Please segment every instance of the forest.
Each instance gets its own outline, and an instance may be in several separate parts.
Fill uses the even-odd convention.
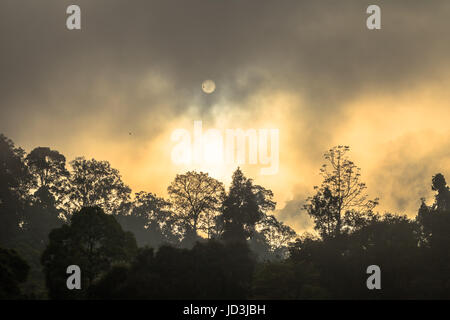
[[[300,210],[307,212],[314,222],[314,232],[297,233],[273,215],[276,205],[272,191],[256,184],[238,167],[233,174],[231,184],[227,186],[205,173],[192,171],[176,175],[168,188],[166,198],[144,191],[134,193],[122,180],[120,173],[107,162],[78,157],[68,163],[62,153],[47,147],[38,147],[27,153],[4,135],[0,135],[0,299],[245,299],[450,299],[450,191],[443,175],[438,172],[430,178],[430,186],[434,192],[434,201],[428,205],[424,198],[414,217],[376,211],[379,199],[368,197],[366,184],[361,181],[360,168],[349,159],[349,146],[336,146],[325,152],[322,166],[319,170],[322,180]],[[81,268],[81,290],[68,290],[66,268],[75,264]],[[381,268],[381,290],[368,290],[366,268],[375,264]]]

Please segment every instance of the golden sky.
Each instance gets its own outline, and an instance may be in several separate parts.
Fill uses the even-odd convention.
[[[113,0],[77,1],[82,11],[82,31],[68,31],[65,27],[67,1],[43,1],[3,0],[0,12],[0,35],[2,42],[0,69],[0,131],[29,151],[36,146],[48,146],[61,152],[70,160],[78,156],[107,160],[121,172],[124,181],[136,192],[143,190],[165,196],[167,187],[176,174],[192,169],[207,171],[228,186],[234,166],[175,166],[171,160],[171,132],[180,127],[192,132],[194,120],[201,120],[205,129],[245,129],[276,128],[280,133],[280,169],[276,175],[263,176],[258,173],[261,166],[243,165],[244,173],[275,193],[278,216],[299,231],[310,228],[310,222],[298,208],[320,180],[319,174],[323,153],[334,145],[342,144],[351,146],[351,157],[362,170],[362,178],[367,183],[369,196],[380,197],[379,210],[415,215],[422,196],[431,199],[431,176],[439,172],[450,177],[450,92],[450,41],[450,3],[446,1],[377,1],[382,11],[382,30],[368,31],[365,24],[367,4],[360,1],[191,0],[187,1],[164,0],[138,1]],[[202,82],[208,79],[215,80],[216,90],[210,95],[202,91]]]

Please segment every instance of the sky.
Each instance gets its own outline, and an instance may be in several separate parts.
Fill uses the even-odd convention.
[[[174,144],[170,136],[175,129],[182,128],[192,132],[194,121],[201,119],[204,129],[279,129],[279,171],[273,175],[261,175],[259,165],[242,165],[243,172],[257,183],[273,191],[277,202],[277,216],[300,232],[312,228],[311,220],[299,208],[320,181],[319,171],[326,151],[337,144],[351,147],[350,157],[360,168],[370,196],[380,198],[379,211],[415,215],[423,197],[432,202],[431,177],[439,171],[450,178],[450,93],[448,89],[450,82],[450,2],[443,0],[424,1],[414,0],[379,1],[345,0],[341,1],[285,0],[75,0],[2,0],[0,4],[0,131],[28,152],[38,146],[48,146],[64,154],[69,161],[78,156],[108,161],[121,172],[124,181],[136,192],[143,190],[166,197],[167,187],[177,174],[193,169],[205,171],[228,185],[235,166],[203,165],[179,166],[171,161]],[[69,31],[66,27],[66,8],[72,4],[80,5],[82,29]],[[367,6],[377,4],[381,9],[381,30],[367,30]],[[202,91],[202,83],[209,78],[215,82],[215,91],[209,95]]]

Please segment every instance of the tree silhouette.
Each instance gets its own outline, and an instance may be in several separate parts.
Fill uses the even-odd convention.
[[[61,216],[66,218],[66,213],[63,208],[63,202],[67,201],[66,197],[69,187],[69,173],[65,167],[66,163],[66,158],[57,151],[44,147],[39,147],[32,150],[25,158],[26,164],[32,177],[30,191],[34,194],[24,211],[24,220],[22,223],[22,228],[26,233],[28,241],[35,246],[43,247],[49,233],[52,229],[57,227],[62,223]]]
[[[181,225],[184,230],[185,240],[190,244],[198,238],[198,231],[201,230],[210,238],[211,234],[211,229],[214,224],[214,217],[219,214],[224,194],[224,189],[223,184],[208,175],[207,173],[191,171],[181,175],[177,175],[175,179],[168,188],[168,192],[170,197],[170,201],[173,207],[173,211],[177,220]]]
[[[56,150],[52,150],[47,147],[38,147],[34,149],[27,155],[26,160],[30,172],[33,176],[33,186],[38,189],[45,188],[53,194],[55,198],[59,198],[58,195],[62,195],[67,188],[68,178],[70,174],[66,168],[66,158]]]
[[[0,244],[5,245],[9,245],[13,243],[15,238],[20,231],[20,225],[24,218],[23,216],[25,205],[29,198],[28,192],[31,182],[31,176],[24,160],[25,153],[23,149],[17,148],[11,140],[0,134]]]
[[[448,277],[450,270],[450,193],[443,174],[436,174],[432,179],[432,190],[436,191],[434,203],[428,207],[423,199],[416,219],[421,229],[421,246],[423,250],[423,257],[424,265],[422,273],[432,275],[428,278],[422,279],[424,287],[429,288],[424,292],[429,292],[431,298],[450,299],[450,281]]]
[[[360,181],[360,169],[353,162],[349,160],[347,153],[349,150],[349,146],[337,146],[329,150],[323,157],[329,162],[324,164],[320,170],[320,173],[323,178],[322,184],[318,187],[314,187],[317,191],[316,195],[307,199],[307,203],[304,207],[310,216],[314,218],[316,228],[324,238],[340,236],[345,226],[344,215],[353,212],[366,213],[371,211],[378,203],[378,199],[368,200],[368,196],[364,193],[366,188],[366,184]]]
[[[441,174],[436,174],[432,179],[432,190],[437,191],[434,202],[431,206],[427,206],[423,198],[422,203],[418,213],[417,220],[421,225],[424,244],[433,247],[443,245],[448,245],[450,242],[450,192],[443,175]]]
[[[245,177],[239,167],[234,173],[230,189],[223,203],[223,213],[222,215],[224,228],[223,239],[230,241],[244,241],[251,236],[255,231],[255,225],[262,220],[267,212],[275,208],[275,202],[272,201],[273,196],[272,192],[258,185],[253,185],[253,181]]]
[[[433,206],[433,208],[438,210],[441,211],[450,211],[450,191],[448,186],[447,185],[445,178],[442,174],[439,173],[432,177],[432,190],[438,192],[435,196],[435,202]]]
[[[70,197],[72,207],[78,210],[83,207],[95,206],[99,206],[107,213],[112,213],[120,207],[123,202],[129,200],[131,190],[122,180],[118,170],[111,167],[109,161],[98,161],[94,159],[88,160],[82,157],[78,157],[70,163],[72,168],[70,180],[71,184]]]

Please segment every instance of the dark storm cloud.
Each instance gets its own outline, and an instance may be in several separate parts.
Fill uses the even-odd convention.
[[[450,4],[446,1],[377,1],[382,9],[382,31],[368,31],[365,26],[367,2],[363,1],[347,1],[199,0],[177,1],[170,0],[150,1],[85,0],[77,1],[82,10],[82,32],[65,30],[65,8],[73,2],[65,1],[43,0],[37,1],[2,1],[1,19],[2,57],[2,71],[0,76],[2,107],[2,119],[16,112],[25,113],[35,107],[46,113],[46,100],[56,96],[70,102],[78,115],[103,107],[97,102],[97,90],[99,79],[104,81],[111,92],[129,92],[126,101],[134,104],[134,88],[148,72],[161,75],[171,82],[171,92],[166,92],[164,97],[176,112],[183,111],[187,102],[196,99],[202,81],[211,77],[219,84],[216,96],[196,101],[206,109],[224,93],[229,101],[238,102],[250,95],[267,88],[295,91],[307,98],[314,116],[328,109],[338,114],[341,103],[364,90],[398,90],[426,77],[430,77],[445,66],[450,46],[444,30],[449,30]],[[250,72],[250,80],[240,86],[235,79],[244,72]],[[140,116],[143,106],[138,103],[130,106],[133,115]]]

